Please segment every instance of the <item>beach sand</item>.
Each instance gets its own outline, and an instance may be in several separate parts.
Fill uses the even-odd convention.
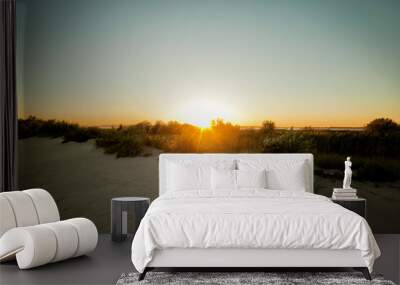
[[[97,225],[99,232],[110,232],[110,201],[112,197],[129,196],[142,196],[154,199],[158,196],[158,155],[161,151],[154,149],[147,149],[146,152],[153,152],[150,157],[118,158],[114,155],[104,154],[103,149],[96,147],[93,141],[82,143],[69,142],[63,144],[61,139],[38,138],[19,140],[19,189],[24,189],[38,187],[48,190],[54,197],[58,205],[62,219],[82,216],[90,219]],[[377,186],[371,183],[364,183],[354,182],[353,186],[359,189],[359,195],[368,199],[368,221],[375,233],[400,233],[400,191],[399,182],[393,183],[384,183]],[[315,193],[331,197],[333,187],[340,187],[341,181],[315,176]]]

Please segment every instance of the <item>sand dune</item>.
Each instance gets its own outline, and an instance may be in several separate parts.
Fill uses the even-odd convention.
[[[94,142],[82,143],[71,142],[62,144],[60,139],[36,138],[31,138],[19,141],[19,185],[20,189],[39,187],[49,190],[56,200],[63,219],[79,216],[87,217],[93,220],[101,232],[106,232],[110,231],[110,198],[121,196],[144,196],[153,199],[158,195],[158,150],[152,150],[155,154],[149,157],[117,158],[113,155],[103,154],[103,150],[95,147]]]

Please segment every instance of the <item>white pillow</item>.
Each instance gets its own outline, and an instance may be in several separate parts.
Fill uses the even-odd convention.
[[[234,170],[236,161],[230,160],[218,160],[214,161],[202,160],[198,161],[190,160],[179,160],[175,161],[168,161],[166,165],[166,175],[167,173],[166,181],[167,191],[201,190],[211,190],[211,168],[220,169],[229,169]]]
[[[289,160],[277,160],[273,161],[241,159],[237,161],[239,170],[259,170],[266,169],[267,185],[267,189],[279,190],[302,191],[306,191],[307,186],[306,173],[307,170],[306,165],[306,161],[302,160],[295,161]]]
[[[306,191],[305,161],[300,163],[297,163],[289,165],[278,165],[278,166],[268,170],[267,173],[268,188],[273,189],[279,190],[302,191]]]
[[[237,188],[267,188],[267,172],[265,169],[261,170],[236,170],[237,182]]]
[[[210,189],[210,175],[211,167],[203,166],[182,165],[180,164],[170,163],[168,167],[169,167],[169,176],[167,181],[168,183],[168,190],[175,191],[195,190]]]
[[[236,170],[226,169],[220,169],[212,168],[211,171],[211,189],[214,190],[227,189],[232,190],[236,189]]]

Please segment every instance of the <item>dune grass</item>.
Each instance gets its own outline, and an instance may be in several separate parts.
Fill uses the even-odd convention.
[[[144,147],[153,147],[166,152],[193,153],[213,153],[217,152],[234,153],[243,152],[298,153],[302,152],[313,153],[315,157],[316,173],[322,176],[336,178],[342,177],[343,165],[346,156],[353,156],[354,179],[376,182],[395,181],[400,179],[400,130],[399,125],[388,119],[377,119],[369,123],[364,131],[343,131],[315,130],[308,128],[301,130],[277,130],[274,123],[266,120],[259,129],[241,129],[240,126],[219,120],[213,121],[210,128],[204,129],[195,126],[174,121],[166,123],[159,121],[155,123],[143,122],[133,125],[107,129],[103,129],[95,127],[84,127],[63,121],[49,120],[43,120],[33,117],[19,120],[19,138],[22,139],[35,136],[56,138],[63,137],[63,143],[72,142],[84,142],[94,138],[97,147],[102,148],[106,154],[114,154],[119,157],[149,156]]]

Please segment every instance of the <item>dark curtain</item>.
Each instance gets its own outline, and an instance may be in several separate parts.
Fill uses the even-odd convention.
[[[0,168],[0,191],[12,191],[17,190],[16,144],[17,142],[17,115],[16,82],[16,46],[15,42],[16,36],[16,5],[15,0],[0,0],[1,7],[0,32],[0,109]]]

